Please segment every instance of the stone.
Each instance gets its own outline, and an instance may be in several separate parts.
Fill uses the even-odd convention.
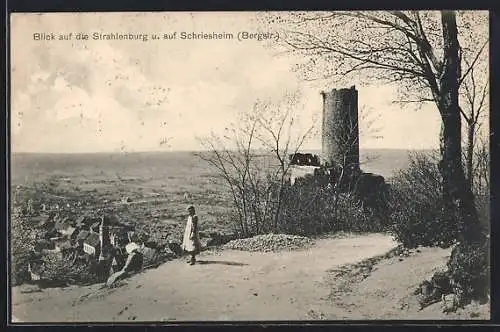
[[[206,249],[208,246],[208,244],[210,240],[210,238],[201,238],[200,241],[202,250]]]
[[[455,311],[458,307],[458,302],[459,304],[458,297],[454,294],[449,294],[447,295],[443,295],[442,298],[442,302],[441,304],[443,312],[447,313]]]
[[[236,250],[255,251],[260,251],[267,252],[271,251],[288,250],[301,249],[310,246],[313,242],[311,239],[304,237],[285,235],[287,234],[266,234],[264,235],[260,235],[250,238],[233,240],[226,244],[223,248]]]
[[[177,242],[173,241],[169,241],[167,247],[174,253],[178,256],[182,256],[183,252],[181,245]]]

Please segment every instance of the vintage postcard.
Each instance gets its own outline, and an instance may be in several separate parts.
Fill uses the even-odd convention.
[[[238,321],[447,320],[490,320],[489,199],[489,17],[487,11],[337,11],[329,12],[189,12],[13,13],[10,17],[10,249],[11,319],[13,323],[72,323]]]

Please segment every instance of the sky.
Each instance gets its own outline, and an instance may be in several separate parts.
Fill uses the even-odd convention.
[[[319,91],[342,87],[325,82],[313,83],[301,81],[291,69],[300,59],[277,53],[262,41],[252,40],[183,40],[179,38],[181,32],[221,32],[237,34],[242,31],[255,32],[268,32],[251,13],[76,13],[29,14],[24,13],[11,15],[11,152],[68,153],[198,150],[202,148],[197,138],[207,136],[210,132],[221,133],[242,110],[250,110],[257,99],[280,100],[287,91],[300,91],[303,108],[299,110],[301,124],[304,128],[312,124],[314,116],[321,114],[322,100]],[[425,149],[438,147],[439,115],[434,105],[424,106],[421,110],[403,109],[391,103],[396,99],[395,90],[388,86],[358,87],[359,107],[369,109],[377,117],[378,139],[361,135],[360,148],[384,148]],[[161,38],[166,33],[177,33],[175,40],[92,40],[93,32],[104,33],[158,34]],[[71,40],[34,40],[34,33],[61,35],[72,33]],[[321,143],[318,137],[304,144],[304,149],[320,149]],[[76,40],[76,33],[90,34],[90,40]]]

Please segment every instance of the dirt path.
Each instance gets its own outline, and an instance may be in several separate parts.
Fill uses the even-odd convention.
[[[83,322],[144,321],[236,320],[285,320],[342,319],[353,315],[331,302],[328,297],[332,290],[327,271],[338,266],[357,262],[370,257],[384,254],[397,245],[388,235],[373,234],[346,238],[318,240],[313,248],[303,251],[272,253],[255,253],[227,250],[216,252],[204,252],[199,258],[199,264],[190,267],[185,260],[176,260],[127,279],[123,286],[113,289],[99,289],[100,285],[88,287],[70,287],[62,289],[47,289],[36,292],[28,292],[26,288],[19,287],[13,288],[12,299],[13,315],[22,321],[39,322]]]

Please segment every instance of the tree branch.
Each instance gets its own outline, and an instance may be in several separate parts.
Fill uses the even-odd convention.
[[[459,85],[461,84],[473,68],[478,60],[482,52],[488,43],[489,41],[489,39],[487,39],[483,44],[480,49],[477,53],[473,60],[471,64],[469,64],[467,69],[460,79],[459,81]]]

